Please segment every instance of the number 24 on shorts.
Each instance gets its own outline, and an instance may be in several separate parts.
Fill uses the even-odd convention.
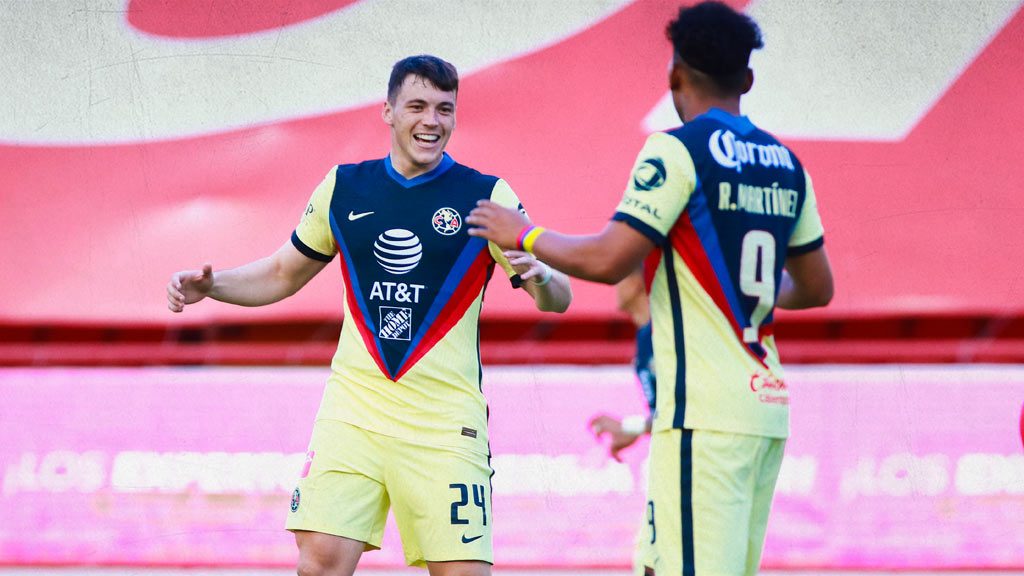
[[[459,499],[451,503],[451,524],[456,525],[462,525],[469,524],[470,520],[461,517],[460,510],[470,503],[469,498],[470,488],[465,484],[449,484],[450,488],[459,492]],[[480,508],[483,527],[487,525],[486,502],[485,485],[473,484],[472,486],[473,504]]]

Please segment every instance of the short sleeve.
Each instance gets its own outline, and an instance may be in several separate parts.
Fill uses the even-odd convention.
[[[502,179],[498,179],[492,190],[490,200],[495,203],[505,207],[517,209],[525,215],[525,210],[518,197],[508,184]],[[492,242],[488,242],[488,247],[492,257],[498,265],[502,267],[508,277],[512,277],[517,273],[504,256],[501,248]]]
[[[656,133],[649,136],[637,158],[623,197],[612,220],[622,221],[643,234],[656,244],[661,244],[684,209],[696,185],[696,175],[693,161],[686,147],[678,138],[666,133]]]
[[[314,191],[304,212],[292,235],[292,243],[300,252],[312,259],[327,262],[332,260],[337,248],[329,220],[329,209],[335,186],[336,172],[336,166],[326,176]]]
[[[806,194],[801,212],[798,218],[788,244],[787,254],[792,256],[810,252],[822,246],[824,241],[823,236],[824,232],[816,201],[816,197],[809,174],[805,170]]]

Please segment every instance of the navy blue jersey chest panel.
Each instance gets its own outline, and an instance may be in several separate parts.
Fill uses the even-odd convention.
[[[362,321],[372,336],[379,355],[393,380],[461,282],[473,280],[465,275],[469,267],[487,247],[486,241],[468,236],[464,219],[480,199],[489,198],[497,179],[456,164],[436,178],[411,186],[403,186],[389,176],[383,159],[339,167],[330,209],[330,220],[350,281]]]
[[[803,169],[797,158],[768,133],[758,129],[746,119],[715,110],[669,133],[685,145],[694,163],[698,183],[686,208],[711,261],[741,328],[750,327],[750,317],[760,299],[742,292],[739,282],[743,242],[749,232],[756,230],[765,231],[774,239],[774,266],[772,270],[777,297],[788,244],[806,197],[806,184]],[[747,264],[760,274],[761,265],[759,261]],[[761,325],[770,325],[773,316],[770,312]]]

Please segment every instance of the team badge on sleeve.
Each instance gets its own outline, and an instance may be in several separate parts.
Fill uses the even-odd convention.
[[[434,230],[443,235],[448,236],[456,234],[462,228],[462,219],[459,213],[455,209],[448,207],[437,209],[432,218],[432,223]]]

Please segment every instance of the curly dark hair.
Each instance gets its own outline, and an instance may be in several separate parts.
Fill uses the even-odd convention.
[[[692,6],[680,8],[677,18],[668,24],[666,33],[677,55],[690,67],[709,76],[720,89],[728,93],[736,93],[742,91],[751,52],[764,46],[760,29],[751,18],[718,1],[705,1]]]
[[[395,63],[392,70],[388,85],[388,100],[393,102],[406,77],[411,75],[420,76],[442,91],[457,91],[459,80],[456,68],[450,63],[435,56],[422,54],[407,57]]]

